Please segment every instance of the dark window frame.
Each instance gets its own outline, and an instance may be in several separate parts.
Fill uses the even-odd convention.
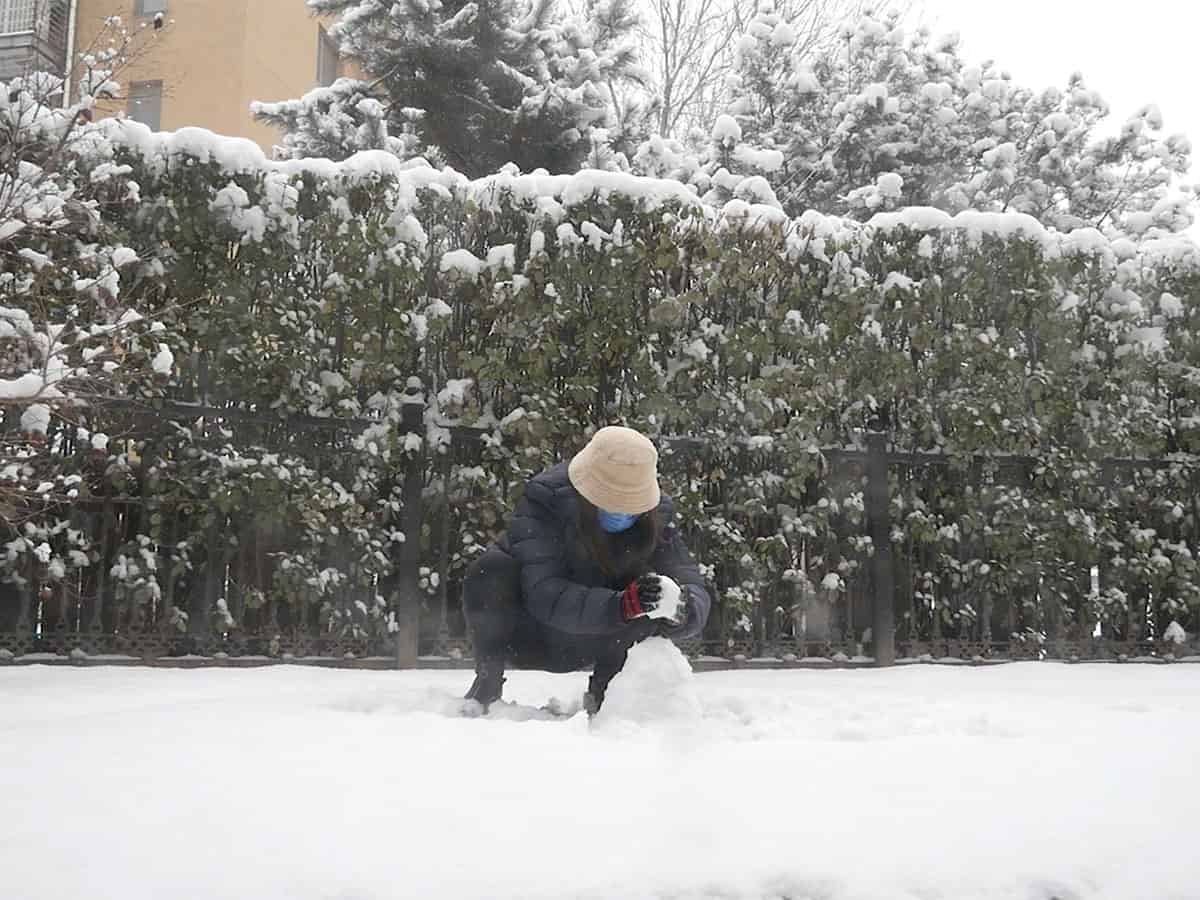
[[[25,0],[21,9],[23,14],[20,27],[10,27],[8,23],[16,18],[18,0],[4,0],[0,14],[0,34],[10,35],[25,34],[36,31],[38,14],[41,10],[36,0],[32,2]]]
[[[151,17],[159,13],[165,14],[168,10],[168,4],[169,0],[135,0],[135,5],[134,14],[139,17]]]
[[[153,131],[161,131],[163,84],[162,80],[147,80],[130,82],[126,114],[129,119],[146,125]],[[154,115],[140,118],[134,114],[136,103],[140,100],[153,100],[155,109]],[[148,117],[152,121],[145,121]]]
[[[316,80],[317,86],[328,86],[338,79],[340,65],[340,56],[336,42],[329,35],[325,28],[318,24],[317,57],[317,65]]]

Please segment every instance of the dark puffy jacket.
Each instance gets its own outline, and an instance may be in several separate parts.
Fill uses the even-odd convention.
[[[518,504],[506,533],[497,544],[520,563],[523,605],[540,624],[565,632],[582,635],[610,635],[625,627],[616,593],[626,586],[624,577],[615,581],[593,560],[578,525],[579,497],[567,475],[565,462],[532,478],[526,485],[523,499]],[[658,511],[663,532],[645,571],[670,577],[691,595],[689,620],[667,633],[674,638],[697,637],[706,625],[712,602],[700,572],[674,524],[675,510],[671,499],[663,495]]]

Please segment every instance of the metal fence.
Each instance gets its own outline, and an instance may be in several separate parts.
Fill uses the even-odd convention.
[[[76,578],[40,582],[32,568],[23,582],[0,584],[0,662],[137,663],[168,665],[255,665],[274,661],[372,667],[455,666],[469,664],[470,648],[449,553],[450,505],[425,503],[431,461],[418,454],[409,456],[396,476],[402,483],[402,531],[417,536],[425,525],[431,538],[423,560],[419,540],[402,542],[377,593],[393,599],[388,630],[356,636],[332,627],[315,612],[272,600],[255,604],[275,573],[270,561],[281,540],[268,512],[241,530],[234,550],[214,525],[202,563],[185,581],[174,576],[172,521],[181,513],[150,497],[113,495],[78,501],[69,510],[70,526],[92,535],[99,559]],[[1200,655],[1200,645],[1168,641],[1148,601],[1132,605],[1126,621],[1115,627],[1044,603],[1033,609],[1018,596],[986,596],[973,616],[937,619],[918,601],[915,583],[920,562],[893,551],[890,485],[894,479],[943,470],[953,463],[948,456],[890,450],[882,433],[871,433],[861,449],[824,448],[828,477],[862,485],[865,529],[875,549],[865,559],[862,574],[839,591],[811,599],[800,608],[786,603],[758,602],[749,621],[732,616],[719,599],[705,636],[685,647],[700,666],[771,666],[890,665],[898,661],[950,661],[977,663],[1019,659],[1172,661]],[[276,445],[319,444],[334,449],[367,422],[269,414],[192,402],[170,402],[132,412],[154,428],[169,420],[222,419],[257,428]],[[161,542],[142,548],[157,559],[162,594],[153,598],[122,596],[111,583],[117,548],[142,531],[153,516],[164,524]],[[1000,460],[981,458],[968,476],[1027,479],[1037,459],[1006,456]],[[425,408],[419,382],[410,382],[402,425],[409,434],[423,432]],[[452,447],[443,465],[472,458],[482,433],[465,427],[451,429]],[[666,467],[703,451],[703,441],[664,438]],[[1104,475],[1166,466],[1166,461],[1108,460]],[[1104,572],[1094,571],[1083,591],[1097,589]]]

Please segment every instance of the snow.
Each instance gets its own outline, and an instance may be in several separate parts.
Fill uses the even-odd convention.
[[[894,199],[898,199],[901,197],[903,185],[903,179],[898,173],[885,173],[878,176],[876,184],[879,194],[883,197]]]
[[[1162,327],[1152,326],[1132,328],[1126,340],[1126,346],[1139,349],[1147,353],[1153,353],[1165,351],[1168,343]],[[1123,348],[1118,348],[1119,355]]]
[[[594,201],[607,202],[614,196],[628,198],[646,210],[654,210],[667,203],[678,203],[685,206],[695,206],[699,200],[694,193],[678,181],[593,169],[584,169],[571,175],[550,175],[543,172],[517,175],[502,172],[468,183],[464,181],[463,187],[475,202],[486,208],[495,208],[497,198],[507,193],[518,199],[534,204],[542,214],[557,222],[563,217],[564,209],[584,205]]]
[[[1181,300],[1169,292],[1165,292],[1161,295],[1159,303],[1160,309],[1163,315],[1170,319],[1181,318],[1185,316],[1185,309]]]
[[[870,105],[874,105],[887,99],[889,94],[888,84],[882,82],[878,82],[867,85],[859,95],[860,102]]]
[[[51,417],[51,409],[46,404],[33,404],[24,410],[20,418],[20,426],[22,431],[28,433],[47,434]]]
[[[26,247],[17,251],[18,256],[32,264],[35,270],[39,272],[46,268],[52,262],[50,257]]]
[[[952,220],[950,214],[936,208],[912,206],[896,212],[878,213],[869,220],[868,225],[884,233],[899,228],[927,231],[941,230],[950,227]]]
[[[740,126],[732,116],[723,113],[716,120],[711,131],[711,139],[716,144],[728,147],[732,147],[742,141],[742,131]]]
[[[757,206],[765,206],[778,210],[779,204],[775,194],[768,181],[761,176],[751,176],[741,180],[736,187],[734,192],[736,198]]]
[[[502,244],[488,249],[486,266],[493,271],[505,268],[516,270],[515,244]]]
[[[1191,665],[931,667],[689,673],[671,665],[666,651],[635,650],[591,728],[583,714],[563,721],[535,714],[553,697],[572,710],[588,676],[511,672],[505,688],[514,715],[470,720],[451,715],[471,677],[465,671],[337,671],[291,666],[187,671],[124,667],[0,667],[0,794],[0,865],[7,895],[32,900],[84,897],[158,898],[186,872],[186,895],[208,900],[431,897],[547,900],[551,898],[913,900],[1121,900],[1196,896],[1195,827],[1200,817],[1200,788],[1190,776],[1200,735],[1200,681]],[[652,684],[675,698],[693,691],[696,702],[639,721],[621,693]]]
[[[449,406],[465,406],[474,386],[474,380],[469,378],[463,379],[448,379],[444,388],[436,394],[439,405],[443,409]]]
[[[771,41],[774,46],[781,47],[785,47],[795,44],[798,38],[795,28],[789,22],[781,21],[775,27],[771,34]]]
[[[668,141],[646,142],[663,164],[652,167],[660,174],[673,173],[673,177],[644,177],[625,172],[588,169],[569,175],[551,175],[542,170],[522,175],[513,167],[473,181],[450,168],[436,169],[419,159],[405,160],[382,150],[362,151],[340,162],[316,158],[269,161],[256,144],[195,128],[156,134],[137,122],[113,118],[96,123],[94,137],[141,154],[152,171],[185,157],[219,166],[231,179],[240,173],[261,173],[265,178],[265,197],[255,202],[233,181],[213,198],[213,206],[249,241],[261,240],[269,227],[278,227],[287,220],[286,180],[304,174],[345,185],[385,177],[392,180],[393,223],[400,238],[422,249],[430,240],[412,213],[421,209],[423,189],[496,210],[508,196],[559,227],[559,241],[574,247],[583,241],[564,220],[573,208],[625,198],[646,212],[671,204],[720,217],[720,209],[706,209],[701,197],[710,182],[722,183],[718,173],[687,169],[683,145],[668,152]],[[1130,212],[1123,217],[1126,229],[1149,236],[1137,243],[1116,235],[1096,240],[1098,233],[1060,234],[1027,214],[966,211],[953,215],[925,206],[877,214],[869,224],[883,234],[897,227],[964,232],[972,243],[985,235],[1006,240],[1021,239],[1037,242],[1048,254],[1098,252],[1151,265],[1200,265],[1200,250],[1191,238],[1158,230],[1182,215],[1178,203],[1167,198],[1146,213]],[[741,124],[731,115],[719,116],[710,135],[715,146],[727,149],[743,168],[772,174],[782,170],[783,153],[769,147],[743,146]],[[723,185],[736,198],[764,207],[780,205],[768,181],[759,177],[748,179],[727,174],[729,183]],[[995,168],[992,177],[1003,183],[1012,173],[1018,155],[1016,145],[989,139],[978,143],[979,157]],[[450,271],[475,281],[489,266],[465,250],[454,250],[441,261],[443,272]],[[888,173],[865,198],[872,210],[884,200],[899,200],[900,175]],[[887,81],[868,83],[856,97],[869,105],[896,100]],[[932,104],[949,103],[956,97],[953,85],[930,81],[921,88],[921,97]],[[1001,80],[984,81],[979,70],[963,72],[964,83],[998,96],[1009,90]],[[100,281],[81,280],[81,290],[101,289],[116,297],[121,283],[114,269]],[[812,75],[798,62],[790,78],[801,86]],[[1049,129],[1072,125],[1050,114],[1037,122]],[[755,225],[775,224],[776,219],[765,213],[755,216]],[[936,111],[953,120],[958,113],[947,105]],[[531,256],[543,249],[542,238],[533,237]],[[744,211],[744,206],[724,211],[724,220]],[[120,265],[134,261],[121,252]],[[958,202],[971,202],[963,189]],[[504,256],[489,260],[495,269]],[[841,220],[830,217],[836,231]]]
[[[784,162],[784,157],[781,151],[770,149],[758,150],[746,145],[739,145],[734,151],[733,155],[740,164],[748,168],[757,169],[768,172],[775,172],[783,168]]]
[[[677,726],[686,722],[698,722],[702,717],[702,709],[696,686],[696,678],[687,659],[669,639],[656,637],[646,640],[631,649],[625,666],[609,685],[605,701],[596,721],[602,729],[629,732],[629,724],[634,723],[646,726],[665,725]]]
[[[486,263],[466,249],[457,249],[444,254],[440,261],[439,270],[444,273],[451,271],[471,280],[476,280],[486,267]]]
[[[445,301],[440,298],[432,298],[426,309],[426,316],[430,318],[443,318],[453,315],[453,309]]]
[[[63,368],[60,357],[56,356],[47,365],[47,371],[27,372],[12,379],[0,378],[0,401],[25,401],[40,398],[52,399],[60,397],[61,393],[55,385],[63,378]]]
[[[630,175],[625,173],[596,170],[584,170],[571,176],[558,176],[566,179],[560,194],[563,205],[569,207],[581,205],[595,199],[607,202],[613,195],[624,196],[636,201],[646,209],[657,209],[665,203],[674,202],[687,206],[695,205],[698,199],[683,185],[675,181]]]
[[[0,338],[25,337],[32,336],[35,332],[35,328],[32,320],[27,310],[0,306]]]
[[[592,222],[586,221],[580,224],[580,233],[586,241],[594,250],[601,251],[605,241],[611,239],[607,233]]]
[[[658,575],[660,587],[660,598],[657,607],[646,614],[651,618],[658,618],[677,619],[680,609],[681,589],[677,582],[666,576]]]
[[[938,82],[931,82],[923,85],[920,90],[921,97],[932,104],[942,104],[950,101],[953,95],[953,88],[949,84]]]
[[[1101,232],[1094,228],[1086,227],[1073,230],[1062,238],[1062,251],[1068,254],[1089,255],[1098,254],[1102,255],[1111,251],[1110,242]]]
[[[741,226],[753,229],[762,228],[773,226],[782,227],[788,222],[786,214],[777,207],[761,203],[749,203],[739,198],[730,201],[723,206],[720,213],[722,223],[736,223]]]
[[[172,132],[153,132],[147,126],[127,119],[109,118],[97,122],[94,128],[100,137],[136,152],[149,162],[161,163],[180,158],[192,158],[201,164],[212,163],[229,175],[241,173],[278,173],[287,176],[309,173],[325,179],[343,178],[351,181],[370,180],[383,176],[395,178],[405,199],[413,201],[419,188],[443,189],[466,186],[468,179],[450,169],[435,170],[420,159],[405,160],[383,150],[361,151],[340,162],[317,158],[278,161],[269,159],[258,144],[248,139],[227,137],[202,128],[188,127]]]
[[[1017,161],[1018,151],[1016,145],[1011,142],[1005,142],[983,153],[982,158],[984,165],[990,168],[999,168],[1012,165]]]
[[[683,353],[693,359],[698,363],[702,363],[707,360],[711,352],[709,348],[701,338],[696,338],[687,345],[683,347]]]
[[[570,223],[562,223],[556,227],[556,236],[560,246],[566,248],[584,243]]]
[[[952,230],[965,232],[969,237],[976,238],[986,235],[1007,240],[1022,238],[1034,241],[1049,249],[1054,243],[1052,236],[1042,224],[1032,216],[1022,213],[996,213],[965,210],[952,216],[944,211],[931,207],[912,206],[893,212],[877,213],[868,221],[867,225],[883,235],[899,228],[922,231]]]
[[[152,368],[155,373],[161,375],[170,375],[174,365],[174,356],[168,345],[160,343],[156,354],[151,363]]]
[[[820,90],[820,81],[808,66],[799,66],[792,79],[791,83],[796,92],[800,95],[816,93]]]

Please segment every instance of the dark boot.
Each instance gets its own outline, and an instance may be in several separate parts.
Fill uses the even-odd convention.
[[[475,679],[465,695],[464,700],[473,700],[481,705],[485,713],[491,704],[501,700],[505,679],[503,674],[504,670],[502,665],[488,664],[481,664],[477,666]]]
[[[589,680],[588,689],[583,698],[583,707],[589,718],[595,716],[599,711],[604,701],[609,683],[619,670],[619,667],[615,669],[610,665],[606,665],[602,662],[598,662]]]
[[[598,712],[603,701],[603,695],[598,697],[589,690],[584,695],[582,705],[589,719],[593,718]]]

